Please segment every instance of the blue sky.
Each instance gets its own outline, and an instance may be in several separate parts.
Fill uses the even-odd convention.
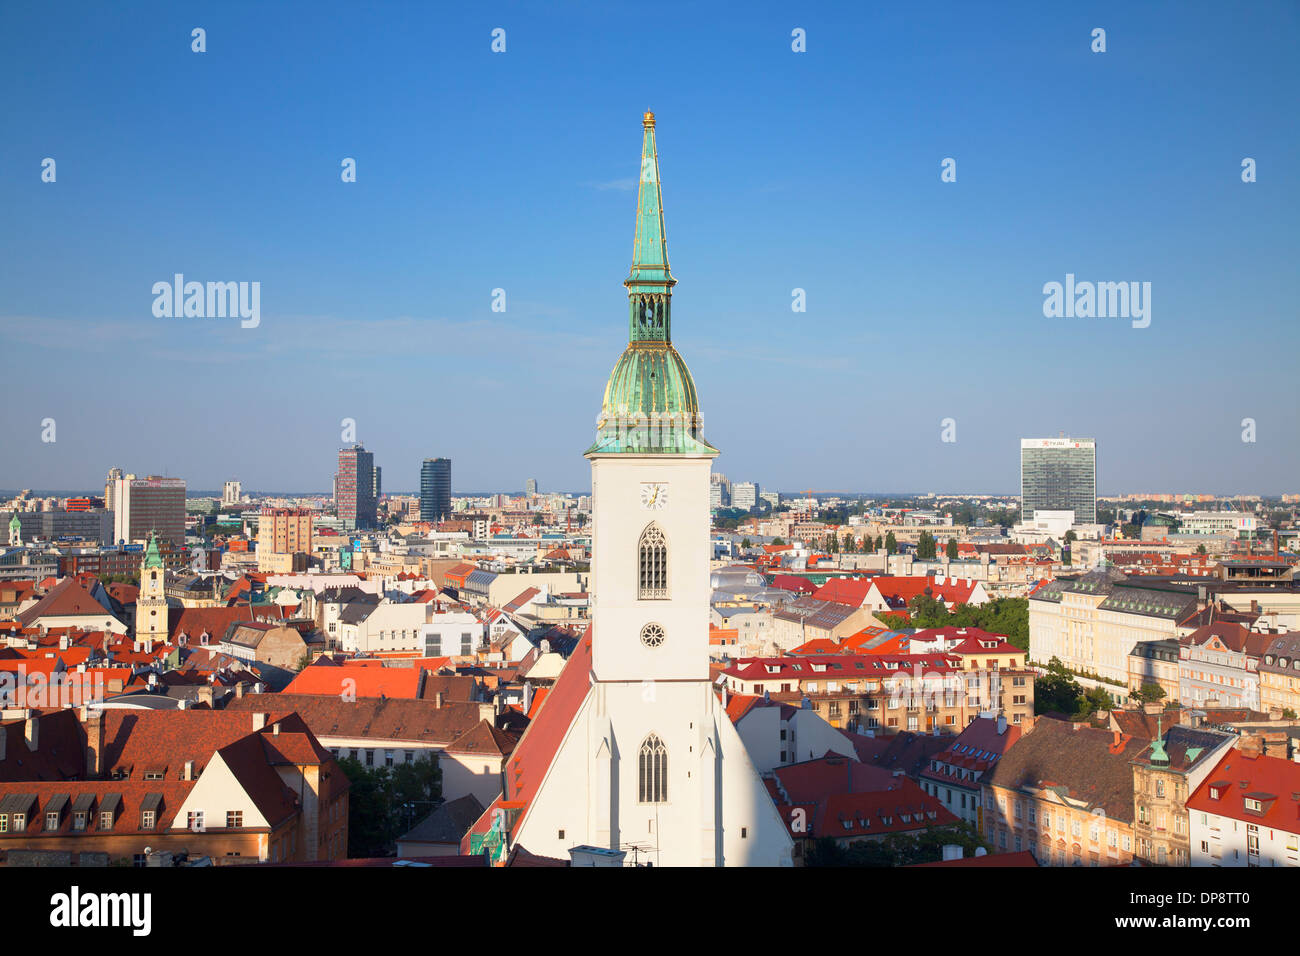
[[[452,457],[454,490],[590,487],[586,460],[605,379],[626,341],[625,277],[630,260],[643,109],[656,111],[670,257],[676,278],[673,337],[697,379],[708,439],[723,450],[716,469],[778,489],[1017,492],[1019,438],[1068,434],[1098,439],[1098,491],[1188,490],[1233,493],[1300,491],[1300,261],[1299,6],[1293,3],[937,4],[886,10],[882,4],[658,4],[649,20],[643,4],[529,4],[7,4],[0,8],[0,345],[7,387],[0,408],[0,487],[95,488],[109,467],[184,477],[197,490],[236,476],[250,489],[328,490],[346,417],[383,468],[387,490],[414,490],[422,457]],[[180,271],[188,280],[261,282],[261,326],[243,330],[235,319],[154,318],[152,285]],[[1042,286],[1070,273],[1080,280],[1151,282],[1151,320],[1044,318]],[[340,182],[342,158],[357,159],[357,183]],[[807,313],[791,313],[791,289],[806,289]],[[207,30],[207,53],[190,51],[192,28]],[[1242,158],[1257,160],[1258,182],[1241,182]],[[42,158],[57,160],[57,182],[41,183]],[[957,182],[939,181],[945,157],[957,160]],[[807,53],[791,52],[793,28],[806,30]],[[1106,29],[1106,53],[1091,52],[1093,28]],[[490,52],[495,27],[506,29],[506,53]],[[506,289],[507,312],[491,311],[493,288]],[[955,419],[957,442],[941,442],[942,419]],[[1241,442],[1243,418],[1256,420],[1256,442]],[[40,441],[44,418],[56,420],[56,442]]]

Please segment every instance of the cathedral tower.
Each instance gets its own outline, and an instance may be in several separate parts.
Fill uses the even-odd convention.
[[[792,842],[785,825],[709,679],[710,469],[718,451],[702,437],[696,385],[671,340],[672,277],[667,257],[654,114],[645,113],[632,267],[625,283],[629,301],[628,343],[606,383],[595,441],[585,454],[592,466],[593,526],[590,626],[509,760],[502,794],[462,841],[467,852],[489,851],[497,861],[517,846],[543,856],[680,866],[791,865]]]
[[[646,113],[632,266],[626,282],[629,300],[629,342],[607,381],[597,428],[597,439],[585,454],[592,464],[593,527],[592,602],[594,674],[599,681],[708,679],[709,563],[709,478],[712,460],[719,452],[703,438],[696,389],[688,367],[671,342],[672,275],[669,267],[653,113]]]

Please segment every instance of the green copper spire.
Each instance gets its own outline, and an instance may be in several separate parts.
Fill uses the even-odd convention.
[[[157,545],[156,538],[156,532],[151,532],[150,540],[145,554],[144,569],[156,568],[160,569],[164,568],[164,563]]]
[[[629,341],[670,341],[670,304],[671,290],[676,281],[671,275],[667,256],[661,185],[659,172],[654,113],[646,112],[643,118],[643,146],[638,181],[638,204],[632,265],[629,276],[624,283],[629,291],[630,321]]]
[[[686,364],[671,343],[671,291],[676,282],[669,270],[653,112],[643,116],[643,143],[639,178],[638,203],[632,266],[624,285],[628,288],[630,316],[629,344],[610,376],[605,390],[596,441],[585,454],[657,454],[718,455],[718,451],[703,438],[695,385]]]
[[[1152,745],[1149,759],[1152,765],[1158,765],[1167,766],[1170,761],[1164,746],[1162,728],[1162,719],[1158,717],[1158,727],[1157,736]]]

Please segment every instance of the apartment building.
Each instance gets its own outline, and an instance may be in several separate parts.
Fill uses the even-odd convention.
[[[1219,731],[1174,725],[1154,740],[1132,760],[1133,782],[1135,855],[1138,859],[1154,865],[1189,866],[1191,858],[1191,838],[1190,823],[1186,806],[1187,800],[1238,739],[1236,735]]]
[[[1043,718],[1005,753],[988,779],[983,797],[985,836],[999,852],[1030,851],[1042,866],[1122,866],[1131,863],[1134,853],[1134,807],[1130,761],[1147,746],[1148,741],[1111,731],[1097,729],[1081,724]]]
[[[1249,746],[1227,752],[1189,798],[1191,866],[1237,867],[1244,866],[1275,867],[1300,867],[1300,764],[1280,758],[1261,755],[1257,749]]]

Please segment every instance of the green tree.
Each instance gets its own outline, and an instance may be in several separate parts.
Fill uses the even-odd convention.
[[[1085,719],[1092,716],[1096,712],[1100,710],[1110,710],[1114,705],[1110,694],[1102,688],[1094,687],[1086,692],[1075,715],[1075,719]]]
[[[1165,690],[1159,684],[1151,682],[1142,683],[1140,690],[1132,695],[1136,699],[1142,702],[1156,702],[1167,697]]]
[[[393,767],[366,767],[358,760],[348,757],[337,761],[351,784],[349,798],[349,857],[377,857],[394,855],[397,838],[419,817],[432,810],[441,798],[441,773],[435,761],[423,759]]]
[[[923,560],[929,560],[934,558],[936,554],[936,542],[934,537],[927,531],[923,530],[919,535],[916,552],[917,558]]]
[[[916,832],[890,834],[882,840],[859,840],[844,848],[829,836],[813,840],[805,856],[804,865],[812,867],[901,867],[942,860],[943,847],[947,845],[961,845],[966,856],[973,856],[976,849],[992,850],[989,845],[969,823],[963,823],[929,827]]]
[[[349,795],[348,856],[365,858],[388,855],[390,846],[396,835],[394,831],[392,802],[387,779],[387,767],[367,768],[358,760],[348,757],[338,761],[351,786]]]
[[[890,555],[896,554],[898,551],[897,541],[893,532],[891,531],[886,536],[884,546]]]
[[[750,549],[752,546],[751,540],[747,537],[742,539],[741,546],[742,549]]]
[[[958,557],[959,551],[956,539],[954,538],[949,538],[946,547],[946,556],[951,560],[956,560]]]
[[[1204,544],[1198,544],[1196,551],[1197,554],[1207,554],[1207,550]]]
[[[774,538],[772,544],[775,546],[783,546],[785,543],[783,538],[779,537]]]
[[[1047,673],[1036,678],[1034,689],[1036,714],[1057,713],[1073,716],[1079,709],[1084,697],[1083,690],[1064,667],[1058,658],[1052,657],[1047,666]]]

